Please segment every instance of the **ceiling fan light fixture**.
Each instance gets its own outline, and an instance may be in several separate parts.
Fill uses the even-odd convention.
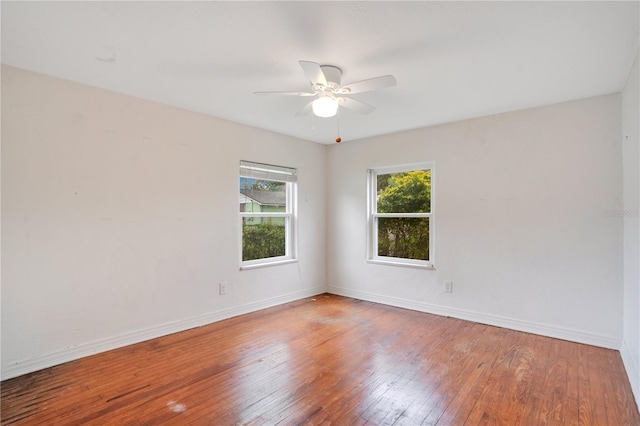
[[[333,98],[329,96],[322,96],[312,102],[312,109],[314,114],[319,117],[326,118],[332,117],[336,115],[338,108],[338,102]]]

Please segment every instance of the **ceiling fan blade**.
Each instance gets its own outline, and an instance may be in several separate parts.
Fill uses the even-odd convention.
[[[325,86],[327,85],[326,77],[321,69],[319,64],[309,61],[298,61],[303,70],[306,76],[314,85],[319,84]]]
[[[312,105],[313,101],[312,101],[308,103],[294,115],[299,116],[308,115],[312,110]]]
[[[338,98],[339,105],[344,107],[350,110],[363,114],[368,114],[374,111],[375,107],[372,106],[360,101],[350,98]]]
[[[299,96],[315,96],[315,94],[310,92],[299,92],[289,91],[291,92],[285,91],[262,91],[260,92],[254,92],[254,94],[261,95],[278,95]]]
[[[397,83],[396,79],[391,75],[387,75],[379,77],[373,78],[356,82],[342,86],[339,91],[342,94],[349,94],[360,93],[375,90],[391,87],[395,86]]]

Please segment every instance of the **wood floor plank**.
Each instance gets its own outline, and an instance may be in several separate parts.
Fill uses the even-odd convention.
[[[493,330],[497,339],[488,367],[490,372],[482,392],[475,403],[471,412],[465,421],[464,425],[495,424],[503,424],[513,414],[506,411],[506,409],[504,414],[501,409],[504,400],[509,397],[509,383],[513,374],[511,367],[512,361],[515,356],[520,340],[524,338],[524,333],[520,333],[510,330]]]
[[[424,425],[640,425],[640,418],[619,352],[334,295],[324,294],[104,353],[5,381],[1,385],[1,425],[117,425],[121,424],[212,425]]]
[[[495,346],[498,342],[492,338],[492,330],[486,326],[476,325],[474,344],[467,349],[479,355],[478,359],[469,363],[472,368],[469,374],[460,378],[460,384],[455,390],[449,399],[449,403],[437,421],[442,424],[462,425],[468,418],[479,397],[483,392],[487,384],[491,372],[490,363],[490,358],[495,350]]]
[[[310,380],[314,388],[309,388],[303,393],[298,393],[284,410],[276,406],[272,408],[271,415],[287,422],[307,421],[320,422],[320,418],[326,411],[327,402],[323,400],[318,401],[317,385],[334,389],[349,389],[349,383],[357,379],[351,372],[363,371],[367,378],[376,370],[372,369],[360,370],[358,367],[369,362],[370,358],[377,356],[383,351],[379,345],[387,347],[391,344],[387,337],[400,335],[406,327],[407,322],[398,312],[394,311],[394,315],[389,315],[367,318],[368,326],[351,330],[356,335],[345,334],[339,337],[337,341],[326,342],[332,346],[338,345],[342,349],[338,354],[333,350],[329,351],[330,356],[322,362],[323,380]],[[361,346],[353,347],[350,343],[355,341],[363,332],[367,334],[371,350],[361,350]],[[330,392],[325,396],[329,398],[335,397],[334,392]],[[372,335],[379,335],[385,338],[371,339]],[[311,415],[306,414],[305,411],[310,411]],[[306,410],[300,408],[309,406]],[[387,331],[394,330],[393,334]],[[344,380],[348,378],[348,383]]]
[[[374,373],[363,383],[364,387],[364,391],[359,399],[357,404],[352,404],[345,414],[338,417],[339,421],[344,424],[348,424],[358,421],[367,421],[360,416],[379,398],[388,387],[388,384],[383,373],[385,372],[384,363],[381,368],[375,368]],[[425,374],[440,363],[430,362],[436,359],[442,359],[449,355],[447,339],[437,338],[435,340],[427,339],[434,344],[427,347],[423,347],[424,352],[418,356],[418,370],[421,374],[423,386],[413,387],[421,395],[420,400],[425,398],[436,390],[435,377],[433,374]],[[446,332],[440,335],[456,334],[462,325],[462,322],[456,321],[450,321]],[[407,397],[408,410],[412,401],[411,396]],[[394,364],[389,363],[387,369]],[[406,415],[407,409],[402,415]]]
[[[553,339],[544,339],[542,353],[546,358],[543,369],[546,373],[534,391],[534,402],[527,407],[525,418],[529,418],[541,425],[565,425],[565,410],[567,405],[568,387],[568,380],[567,380],[569,360],[566,353],[566,350],[562,351],[561,341]],[[550,396],[545,398],[545,394]]]

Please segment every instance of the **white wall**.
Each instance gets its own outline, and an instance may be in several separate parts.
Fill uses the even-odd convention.
[[[328,263],[327,278],[330,292],[442,314],[619,349],[622,334],[622,217],[609,217],[606,212],[622,210],[621,136],[620,131],[620,95],[610,95],[573,102],[492,116],[330,146],[328,158]],[[412,163],[422,161],[435,161],[435,271],[366,263],[366,201],[367,168]],[[453,280],[453,294],[442,292],[443,280]]]
[[[623,218],[624,224],[624,294],[623,317],[623,344],[621,350],[622,356],[636,400],[640,403],[640,278],[639,272],[640,256],[639,246],[640,232],[638,213],[640,208],[640,177],[639,173],[640,151],[639,147],[640,117],[639,99],[640,95],[639,76],[639,55],[637,54],[622,95],[623,196],[624,200]]]
[[[7,378],[92,353],[325,291],[325,200],[326,146],[297,139],[9,67],[2,66],[2,378]],[[239,272],[238,167],[240,159],[297,167],[299,174],[299,263]],[[230,294],[218,296],[218,282],[226,281]]]

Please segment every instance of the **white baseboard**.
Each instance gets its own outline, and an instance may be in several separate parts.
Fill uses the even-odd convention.
[[[327,288],[319,287],[287,294],[222,310],[178,321],[162,324],[149,328],[125,333],[114,337],[97,340],[62,349],[62,350],[10,364],[2,370],[1,379],[5,380],[88,356],[175,333],[202,326],[233,317],[324,293]]]
[[[634,358],[625,340],[623,340],[622,345],[620,351],[623,363],[625,367],[636,403],[639,408],[640,406],[640,369],[637,363],[639,361]]]
[[[621,341],[612,337],[595,334],[573,329],[526,321],[505,317],[438,305],[412,300],[393,297],[339,287],[331,286],[326,290],[330,293],[413,310],[461,319],[494,326],[535,334],[611,349],[620,350]]]
[[[577,330],[524,321],[511,318],[430,304],[423,302],[387,296],[339,287],[318,287],[247,304],[149,328],[126,333],[113,337],[85,343],[41,356],[12,363],[2,370],[1,379],[4,380],[95,354],[198,327],[229,318],[320,294],[325,292],[418,311],[457,318],[490,325],[612,349],[620,350],[631,382],[636,401],[640,400],[640,377],[638,368],[629,353],[628,348],[617,339],[606,336],[598,335]]]

